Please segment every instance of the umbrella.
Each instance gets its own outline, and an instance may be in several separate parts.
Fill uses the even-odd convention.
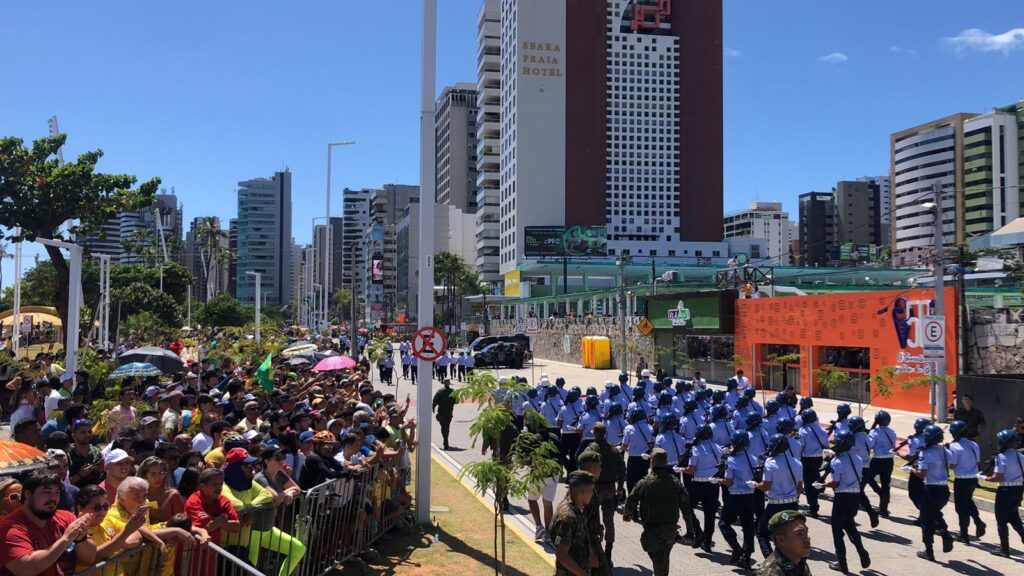
[[[312,362],[307,358],[303,357],[299,356],[301,357],[296,357],[291,359],[286,362],[287,365],[292,366],[300,366],[305,364],[309,364]]]
[[[285,349],[281,353],[281,355],[286,358],[290,358],[308,353],[317,350],[317,346],[311,343],[301,343],[299,344],[293,345]]]
[[[6,476],[18,474],[47,466],[51,461],[43,452],[29,445],[14,441],[0,440],[0,475]]]
[[[333,356],[321,360],[313,369],[314,372],[322,372],[329,371],[351,369],[357,364],[352,358],[345,356]]]
[[[339,352],[335,350],[316,350],[303,355],[307,357],[311,357],[315,361],[319,361],[327,358],[340,356]]]
[[[133,362],[127,364],[121,365],[110,374],[109,378],[114,380],[138,377],[152,377],[161,375],[161,371],[150,363],[140,362]]]
[[[147,346],[128,351],[118,357],[116,362],[120,365],[136,362],[150,363],[163,373],[172,374],[183,370],[183,362],[178,355],[169,350],[154,346]]]

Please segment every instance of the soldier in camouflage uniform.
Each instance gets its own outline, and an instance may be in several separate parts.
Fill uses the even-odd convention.
[[[758,566],[757,576],[811,576],[807,561],[811,549],[805,516],[800,512],[793,510],[786,510],[775,513],[768,521],[768,529],[771,534],[775,550]]]
[[[626,474],[625,465],[621,454],[616,447],[608,443],[606,437],[606,427],[603,422],[599,422],[593,427],[594,439],[585,450],[593,451],[600,455],[601,471],[596,483],[596,497],[600,502],[600,506],[604,531],[604,546],[605,564],[610,572],[613,565],[612,560],[612,552],[615,536],[614,523],[618,494],[625,494],[624,486]]]
[[[587,520],[590,547],[597,557],[599,566],[591,570],[591,576],[610,576],[610,570],[607,565],[605,555],[602,549],[602,538],[603,530],[601,524],[601,504],[597,495],[595,485],[595,495],[584,509],[584,514]],[[601,476],[602,470],[601,456],[596,452],[588,449],[580,453],[576,459],[580,470],[590,473],[597,479]]]
[[[556,559],[555,576],[589,576],[593,568],[599,567],[597,556],[591,547],[591,542],[585,510],[593,498],[596,478],[588,472],[577,470],[568,475],[569,491],[552,518],[550,533],[556,549]]]
[[[692,513],[688,495],[678,476],[669,466],[666,451],[660,448],[654,448],[651,454],[651,473],[637,484],[627,498],[624,515],[624,521],[628,522],[637,517],[643,524],[643,532],[641,536],[641,544],[652,560],[654,576],[668,576],[670,554],[677,537],[677,525],[681,514],[686,525],[687,532],[692,533],[691,519]]]

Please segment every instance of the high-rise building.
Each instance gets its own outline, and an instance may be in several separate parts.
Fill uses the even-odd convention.
[[[799,196],[799,241],[800,249],[799,260],[795,263],[800,266],[823,266],[828,263],[830,249],[835,243],[835,221],[834,210],[835,206],[833,194],[828,192],[809,192]]]
[[[964,121],[964,167],[963,221],[964,237],[970,238],[997,230],[1018,217],[1020,213],[1020,195],[1017,190],[1020,166],[1024,158],[1020,156],[1018,134],[1018,114],[1003,110],[997,110],[973,117]]]
[[[255,304],[256,277],[246,272],[261,272],[261,297],[267,306],[283,306],[291,303],[291,174],[287,169],[283,172],[276,172],[272,178],[260,178],[239,182],[238,196],[237,241],[237,264],[236,279],[238,300],[245,304]]]
[[[154,196],[153,204],[149,207],[134,211],[122,212],[103,225],[102,233],[89,235],[83,238],[82,243],[93,255],[103,254],[111,256],[112,263],[129,264],[153,263],[164,259],[163,243],[166,243],[168,261],[181,262],[181,244],[183,233],[183,211],[172,188],[172,194],[162,191]],[[160,227],[157,226],[157,211],[160,215]]]
[[[229,249],[233,256],[229,261],[228,286],[227,293],[237,299],[238,295],[237,270],[238,270],[238,218],[229,219],[228,243]]]
[[[477,145],[476,127],[477,107],[477,90],[474,84],[460,83],[453,86],[445,87],[436,102],[435,114],[436,162],[436,197],[438,203],[451,205],[466,213],[476,213]]]
[[[369,216],[370,221],[364,240],[367,252],[363,295],[365,295],[365,320],[378,320],[384,318],[386,313],[394,310],[397,302],[398,279],[397,264],[397,225],[400,218],[410,203],[419,203],[419,186],[387,184],[382,188],[371,192],[369,204],[370,211]]]
[[[888,224],[883,224],[883,215],[882,186],[865,178],[854,181],[839,181],[834,189],[835,245],[850,244],[871,244],[878,246],[888,245]]]
[[[291,306],[296,313],[301,314],[301,310],[303,290],[302,276],[303,270],[303,246],[295,243],[293,238],[290,243],[290,251],[291,255],[290,266]]]
[[[500,211],[501,198],[499,188],[500,177],[501,91],[502,82],[501,57],[501,11],[500,0],[484,0],[477,17],[477,103],[476,134],[477,138],[476,225],[475,233],[476,251],[475,261],[478,274],[484,282],[499,283],[500,221]]]
[[[731,212],[724,215],[724,238],[762,238],[766,240],[768,253],[764,257],[767,265],[790,266],[793,259],[790,253],[793,223],[789,219],[788,213],[782,210],[782,204],[777,202],[753,202],[748,209]]]
[[[890,176],[868,176],[857,178],[856,181],[861,182],[866,182],[877,185],[879,188],[880,205],[879,212],[880,223],[887,226],[891,223],[892,205],[891,201],[892,199]],[[887,238],[884,243],[889,244],[888,238],[889,234],[887,230],[886,234]]]
[[[891,161],[890,176],[892,187],[892,250],[894,266],[917,266],[928,262],[933,251],[934,239],[932,210],[923,204],[934,201],[933,184],[940,185],[943,234],[945,245],[952,246],[963,240],[962,219],[956,217],[962,206],[964,183],[964,122],[975,115],[959,113],[895,133],[890,136]]]
[[[315,273],[314,282],[319,285],[324,286],[324,258],[329,256],[332,260],[330,267],[330,285],[327,289],[329,294],[342,287],[343,275],[344,217],[330,217],[331,232],[330,236],[332,247],[326,246],[327,235],[326,230],[326,225],[321,224],[314,226],[313,238]]]
[[[394,315],[404,312],[411,321],[418,317],[418,300],[417,295],[418,269],[417,264],[422,256],[419,247],[419,203],[409,203],[396,228],[397,252],[397,272],[398,282]],[[476,252],[473,242],[475,227],[475,215],[467,214],[450,205],[436,204],[435,209],[434,242],[435,253],[445,251],[463,259],[471,269],[475,268],[473,258]]]
[[[336,269],[342,287],[349,288],[356,286],[364,286],[367,255],[365,241],[366,233],[370,223],[370,201],[372,191],[367,189],[359,190],[345,189],[343,196],[342,252],[342,265]]]
[[[722,12],[721,0],[639,2],[632,0],[501,0],[501,83],[500,270],[508,273],[524,258],[524,227],[538,225],[590,225],[607,227],[609,253],[673,256],[687,242],[720,242],[722,231]]]

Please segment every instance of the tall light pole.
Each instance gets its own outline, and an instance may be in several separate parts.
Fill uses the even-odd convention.
[[[421,197],[419,213],[419,249],[422,256],[418,274],[418,327],[423,328],[433,325],[434,228],[435,178],[435,120],[437,5],[436,0],[423,0],[421,68],[420,161],[420,183]],[[430,524],[430,484],[431,450],[426,447],[416,451],[416,479],[415,496],[417,504],[417,524],[424,525]],[[431,436],[432,362],[422,362],[417,377],[417,420],[420,427],[420,437],[429,440]]]
[[[319,301],[315,291],[315,279],[316,267],[315,263],[316,251],[316,221],[323,220],[327,223],[325,225],[323,253],[325,262],[323,268],[324,276],[323,283],[326,284],[327,265],[326,261],[330,259],[326,256],[329,251],[327,244],[327,238],[329,226],[329,217],[326,216],[312,217],[312,231],[313,245],[312,254],[314,264],[310,267],[311,271],[310,276],[310,297],[313,304],[311,308],[315,311],[320,310]],[[310,326],[314,330],[319,331],[323,329],[323,323],[327,318],[321,319],[318,312],[313,314]]]
[[[620,351],[620,358],[621,372],[628,374],[626,342],[625,315],[626,296],[624,287],[625,281],[625,266],[628,261],[628,256],[620,255],[616,263],[619,269],[618,280],[618,315],[619,329]]]
[[[934,269],[935,309],[933,313],[942,319],[943,333],[944,339],[946,326],[944,300],[944,281],[945,269],[943,256],[944,240],[942,214],[941,183],[933,182],[932,186],[934,197],[932,209],[934,217],[933,221],[934,251]],[[935,379],[935,405],[938,423],[946,423],[948,419],[945,357],[935,361],[933,365],[933,375]]]
[[[332,151],[334,147],[346,146],[356,144],[352,139],[347,141],[336,142],[327,144],[327,176],[326,205],[326,216],[324,272],[322,302],[323,324],[321,329],[325,330],[329,328],[328,312],[328,297],[329,287],[333,284],[330,282],[331,274],[331,263],[333,251],[330,215],[331,217],[331,184],[332,162]]]
[[[261,339],[260,327],[261,319],[261,272],[251,271],[246,271],[247,275],[255,276],[256,281],[255,300],[255,340],[259,343]]]

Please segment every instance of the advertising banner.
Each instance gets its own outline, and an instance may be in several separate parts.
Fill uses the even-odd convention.
[[[605,226],[574,226],[570,227],[556,226],[529,226],[525,228],[524,245],[526,258],[596,257],[607,257],[607,231]]]

